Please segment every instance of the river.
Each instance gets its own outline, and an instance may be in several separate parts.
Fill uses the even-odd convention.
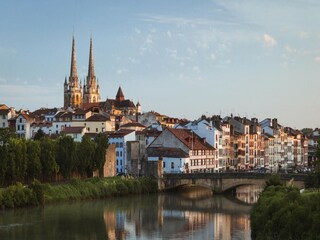
[[[174,193],[123,197],[100,200],[53,204],[47,205],[43,208],[32,208],[4,211],[0,211],[0,239],[20,240],[29,239],[35,240],[68,239],[80,240],[85,239],[161,239],[214,239],[218,240],[239,239],[250,239],[250,215],[251,204],[257,200],[260,189],[248,186],[239,188],[234,195],[214,195],[209,191],[202,189],[188,189]]]

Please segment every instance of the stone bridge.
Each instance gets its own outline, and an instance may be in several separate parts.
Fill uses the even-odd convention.
[[[196,185],[212,189],[215,192],[223,192],[233,188],[243,185],[255,185],[263,187],[271,175],[270,173],[263,173],[241,172],[236,172],[232,173],[199,173],[177,174],[163,174],[162,178],[159,179],[159,190],[165,190],[185,185]],[[303,174],[280,174],[281,180],[286,186],[292,184],[300,189],[304,188],[304,182],[307,176]]]

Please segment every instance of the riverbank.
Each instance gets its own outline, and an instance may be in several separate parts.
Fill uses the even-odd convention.
[[[260,195],[258,202],[253,208],[251,214],[251,237],[256,240],[263,239],[319,239],[320,235],[320,192],[308,192],[300,193],[299,190],[293,187],[286,187],[278,185],[277,186],[271,185],[266,188]]]
[[[42,184],[38,181],[34,181],[30,186],[24,186],[20,183],[4,188],[0,188],[0,207],[3,209],[17,208],[22,207],[43,205],[48,203],[65,201],[102,198],[121,196],[133,194],[144,194],[157,192],[157,182],[155,179],[147,177],[135,178],[113,177],[111,178],[94,178],[83,180],[75,179],[63,184]]]

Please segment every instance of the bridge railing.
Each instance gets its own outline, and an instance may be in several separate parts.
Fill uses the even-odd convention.
[[[221,173],[187,173],[179,174],[171,173],[163,174],[163,177],[169,179],[233,179],[231,178],[238,179],[242,178],[253,179],[268,179],[273,174],[269,173],[265,173],[243,172],[223,172]],[[279,174],[282,181],[283,180],[289,180],[293,179],[296,181],[305,181],[305,180],[307,176],[306,174],[297,174],[291,173],[293,174]]]

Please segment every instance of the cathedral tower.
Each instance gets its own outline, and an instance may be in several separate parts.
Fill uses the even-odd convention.
[[[100,102],[100,90],[99,85],[97,82],[97,81],[94,70],[94,60],[93,53],[92,40],[92,36],[90,39],[89,64],[88,67],[88,74],[86,79],[86,83],[85,83],[83,88],[84,92],[83,97],[83,103],[91,103]]]
[[[76,108],[81,107],[82,103],[82,87],[80,82],[79,84],[79,81],[77,73],[76,59],[75,42],[74,37],[73,35],[72,44],[71,65],[69,80],[67,83],[67,78],[65,78],[64,87],[64,108],[73,107],[71,108]]]

